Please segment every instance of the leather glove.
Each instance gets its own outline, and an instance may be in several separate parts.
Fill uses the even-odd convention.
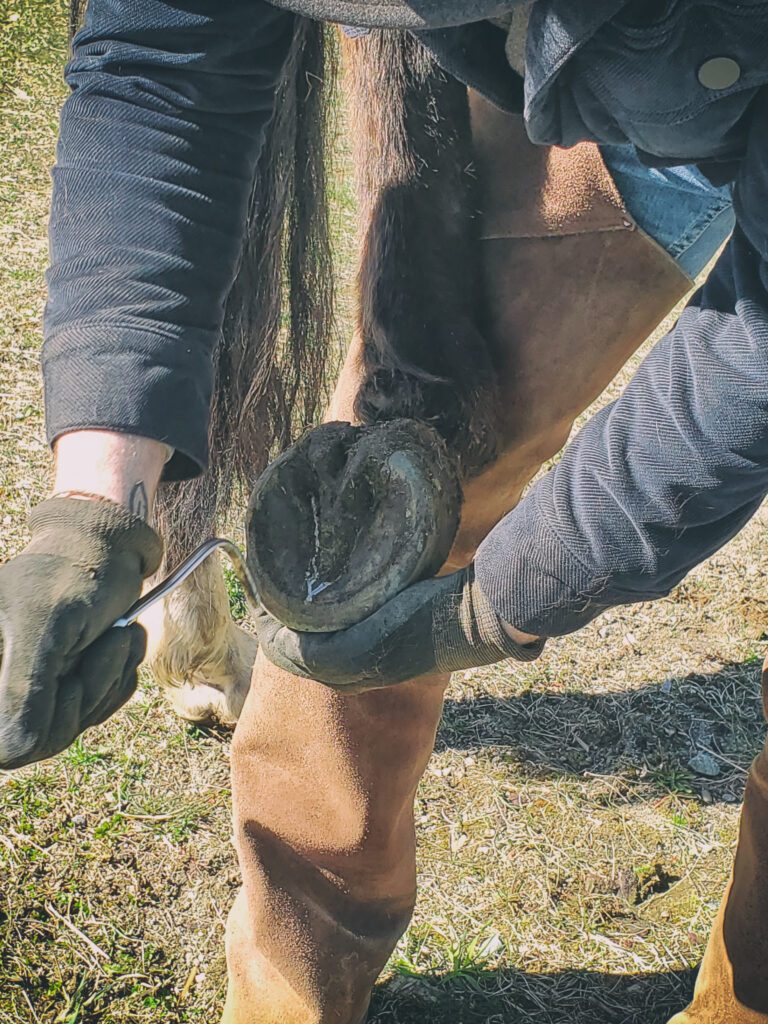
[[[426,674],[450,672],[506,660],[531,661],[541,654],[545,641],[541,640],[525,645],[518,644],[505,632],[497,615],[475,580],[474,569],[472,565],[458,573],[414,584],[366,619],[348,629],[332,633],[301,633],[285,627],[262,608],[257,617],[257,630],[264,654],[277,666],[299,676],[319,681],[350,694],[388,686]]]
[[[145,653],[146,635],[142,627],[109,628],[140,595],[143,580],[158,569],[162,555],[162,542],[153,529],[122,506],[107,500],[54,497],[37,506],[30,515],[31,542],[20,554],[0,568],[0,629],[2,656],[0,671],[0,769],[10,769],[52,756],[69,746],[86,728],[101,723],[128,700],[137,684],[137,669]]]

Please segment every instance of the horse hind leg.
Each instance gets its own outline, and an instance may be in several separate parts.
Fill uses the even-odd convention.
[[[229,727],[236,723],[249,689],[251,673],[257,650],[257,640],[234,622],[230,613],[229,597],[219,558],[212,555],[169,596],[149,609],[140,620],[148,635],[146,664],[175,711],[184,719],[201,724],[216,722]],[[166,563],[160,574],[173,568],[201,542],[213,535],[218,501],[214,481],[204,480],[161,488],[155,518],[166,542]]]

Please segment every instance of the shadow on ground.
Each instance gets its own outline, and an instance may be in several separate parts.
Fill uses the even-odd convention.
[[[472,972],[445,978],[433,978],[398,975],[377,987],[368,1024],[665,1024],[671,1015],[684,1007],[692,994],[695,971],[641,975],[614,975],[583,970],[574,970],[548,974],[531,974],[514,970]]]
[[[578,691],[548,691],[543,687],[504,699],[484,693],[469,700],[447,700],[435,749],[474,752],[484,748],[500,748],[504,755],[531,764],[538,776],[593,773],[621,775],[656,786],[662,791],[691,789],[693,793],[706,791],[708,801],[740,799],[746,772],[763,741],[765,732],[760,695],[760,665],[731,663],[711,675],[696,674],[655,683],[636,690],[592,694]],[[714,758],[716,775],[702,773],[688,763],[702,753]]]

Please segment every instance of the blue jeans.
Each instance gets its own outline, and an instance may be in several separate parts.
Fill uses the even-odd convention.
[[[632,146],[600,146],[603,157],[629,212],[640,227],[666,250],[689,277],[696,278],[731,233],[735,224],[731,186],[714,187],[694,165],[668,168],[648,168],[639,161]]]

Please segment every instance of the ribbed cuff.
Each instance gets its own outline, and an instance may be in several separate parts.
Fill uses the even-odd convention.
[[[547,640],[542,639],[523,645],[518,643],[507,634],[498,615],[477,582],[474,565],[454,575],[455,589],[442,600],[437,602],[433,611],[432,638],[437,669],[442,672],[451,672],[469,667],[477,667],[511,659],[523,662],[534,661],[541,653]]]
[[[493,530],[480,547],[475,558],[476,579],[495,610],[503,620],[522,632],[541,637],[565,635],[581,628],[610,606],[622,602],[611,599],[603,583],[595,579],[568,550],[549,528],[536,502],[535,490]]]
[[[175,451],[165,468],[164,480],[180,480],[198,475],[207,465],[207,442],[212,371],[208,355],[202,351],[194,358],[195,343],[178,338],[164,338],[132,328],[118,331],[114,326],[101,328],[89,326],[47,338],[42,360],[45,395],[46,428],[49,444],[63,433],[85,429],[102,429],[154,439],[167,445]],[[178,352],[180,362],[174,366],[173,357]]]

